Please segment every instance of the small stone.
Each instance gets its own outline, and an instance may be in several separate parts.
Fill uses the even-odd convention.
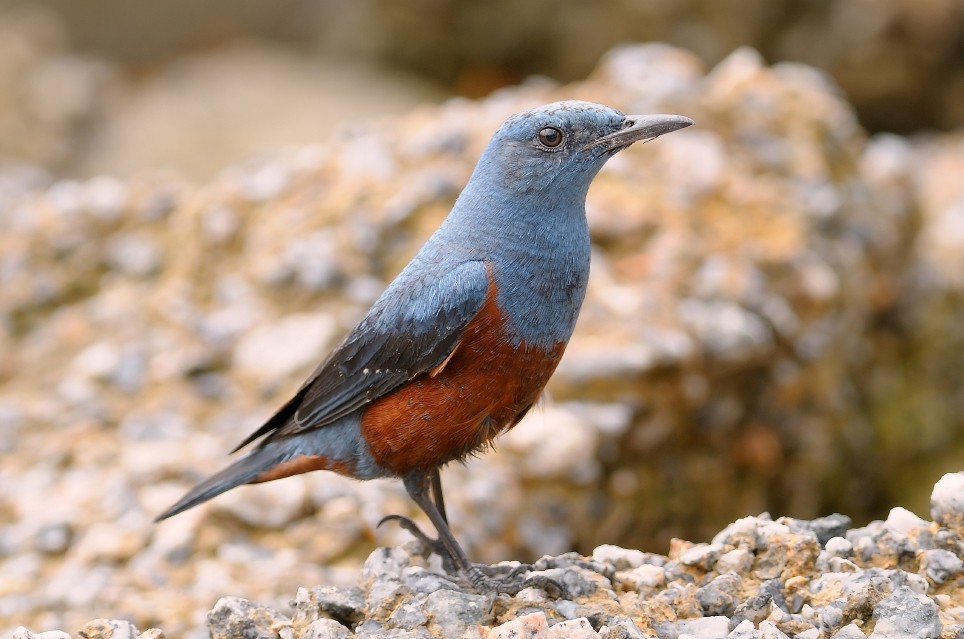
[[[759,628],[761,635],[761,639],[790,639],[787,634],[782,631],[772,622],[768,620],[760,622]]]
[[[279,629],[289,625],[290,621],[272,608],[241,598],[228,596],[221,598],[207,616],[207,626],[211,639],[235,639],[240,636],[249,639],[277,639]]]
[[[161,264],[161,251],[152,237],[143,233],[131,232],[114,234],[107,242],[105,246],[105,257],[108,266],[125,275],[142,278],[152,275],[158,270]]]
[[[121,180],[112,176],[102,175],[90,179],[83,186],[82,195],[85,207],[89,212],[102,219],[107,220],[117,219],[124,210],[128,197],[127,187]]]
[[[447,637],[456,637],[463,633],[469,626],[483,623],[489,616],[489,605],[488,597],[481,595],[465,593],[452,590],[437,590],[427,596],[424,602],[424,609],[430,619],[430,624],[438,628],[440,636]]]
[[[902,639],[906,637],[935,638],[940,636],[942,625],[939,619],[937,606],[932,600],[925,596],[917,594],[906,586],[900,586],[891,595],[879,602],[872,613],[876,623],[874,630],[868,639]]]
[[[534,639],[545,636],[541,634],[549,630],[548,621],[544,612],[540,611],[524,615],[495,627],[489,633],[486,639]]]
[[[736,625],[725,638],[727,639],[760,639],[760,632],[750,620],[745,619]]]
[[[290,603],[296,610],[294,625],[299,626],[312,623],[319,618],[330,618],[345,626],[353,626],[364,620],[365,592],[359,587],[346,588],[331,586],[316,586],[311,588],[299,588],[295,600]]]
[[[614,584],[622,588],[632,590],[638,591],[643,588],[658,588],[666,582],[666,576],[665,569],[661,566],[645,564],[628,571],[619,571],[614,576]]]
[[[84,639],[136,639],[139,632],[133,624],[125,620],[96,619],[87,623],[78,633]]]
[[[227,512],[249,525],[257,527],[276,530],[281,529],[299,515],[305,506],[308,488],[302,478],[282,482],[267,482],[250,489],[229,491],[214,502],[214,508],[223,512]]]
[[[721,555],[714,566],[714,568],[718,573],[723,574],[729,572],[734,572],[738,574],[744,573],[748,571],[752,565],[753,559],[753,555],[745,548],[737,548]]]
[[[593,628],[588,619],[583,617],[560,622],[550,627],[548,631],[540,634],[539,638],[545,637],[545,639],[598,639],[599,635]]]
[[[729,630],[729,619],[724,616],[713,616],[694,619],[683,619],[675,622],[674,626],[679,635],[687,634],[697,639],[718,639],[727,635]]]
[[[890,530],[902,534],[906,534],[913,530],[920,528],[925,528],[930,524],[912,512],[902,507],[896,507],[891,510],[885,523]]]
[[[964,571],[964,561],[952,552],[941,549],[930,549],[922,552],[920,571],[922,575],[935,585],[939,585]]]
[[[964,471],[945,474],[935,485],[931,495],[930,505],[932,519],[943,526],[964,534]]]
[[[688,566],[696,566],[708,571],[712,569],[716,562],[723,552],[723,546],[720,544],[697,544],[681,553],[678,559],[679,563]]]
[[[393,627],[407,629],[413,629],[417,627],[424,626],[428,621],[428,617],[418,602],[409,602],[401,605],[392,613],[388,620],[389,625]]]
[[[272,324],[258,326],[240,338],[235,349],[234,364],[242,372],[262,381],[275,383],[314,363],[329,344],[334,335],[336,324],[330,315],[323,313],[300,313],[287,316]]]
[[[813,532],[817,537],[819,543],[825,546],[830,539],[843,536],[852,525],[852,521],[850,517],[838,513],[828,516],[822,517],[808,521],[796,520],[801,522],[806,530]]]
[[[594,549],[592,554],[592,558],[597,561],[609,563],[613,565],[616,570],[625,570],[637,568],[643,564],[645,560],[645,553],[639,550],[631,549],[627,549],[613,545],[601,545]]]
[[[38,633],[34,633],[22,626],[18,626],[13,632],[11,639],[71,639],[70,635],[66,632],[58,630],[47,631]]]
[[[608,620],[606,625],[600,628],[599,635],[601,639],[646,639],[643,633],[629,617],[621,616],[615,616]]]
[[[441,589],[446,589],[453,590],[457,589],[455,583],[449,578],[445,576],[431,571],[419,566],[409,566],[402,571],[402,582],[414,593],[419,594],[428,594],[433,593]]]
[[[711,301],[695,299],[683,299],[678,303],[677,312],[681,321],[695,333],[707,353],[723,362],[739,362],[746,361],[755,354],[771,346],[773,341],[773,334],[767,323],[754,313],[733,302],[722,300]]]
[[[820,631],[816,628],[811,628],[795,635],[795,639],[818,639],[820,635]]]
[[[833,634],[831,639],[867,639],[867,637],[863,631],[854,623],[850,623],[840,629],[840,630]]]
[[[349,629],[332,619],[317,619],[308,626],[301,635],[299,639],[350,639],[353,634]]]
[[[707,616],[732,615],[738,603],[739,592],[741,587],[741,580],[738,574],[730,572],[719,576],[696,590],[696,597]]]
[[[853,546],[851,542],[845,538],[837,536],[830,539],[825,543],[825,550],[830,556],[848,557],[853,553]]]

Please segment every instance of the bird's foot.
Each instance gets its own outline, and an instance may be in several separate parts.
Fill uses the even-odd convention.
[[[552,598],[568,598],[568,592],[564,585],[553,579],[544,575],[534,575],[527,577],[521,577],[532,568],[528,565],[512,566],[508,571],[498,570],[499,567],[480,564],[473,564],[466,572],[466,576],[476,590],[481,594],[505,594],[513,596],[525,589],[532,587],[542,589]]]
[[[512,596],[529,587],[535,587],[544,590],[552,598],[568,598],[567,589],[555,580],[544,575],[536,575],[526,578],[521,577],[532,569],[531,564],[507,565],[493,565],[472,563],[464,571],[459,569],[458,563],[454,560],[446,547],[439,539],[431,537],[420,529],[413,520],[405,516],[392,514],[383,517],[376,526],[380,526],[389,521],[396,521],[404,529],[413,535],[428,551],[441,557],[443,568],[448,574],[462,574],[477,592],[490,595],[505,594]]]
[[[378,522],[376,528],[389,521],[397,521],[400,526],[414,536],[427,550],[429,554],[436,554],[442,559],[443,567],[447,574],[456,574],[458,571],[451,557],[443,543],[439,539],[431,537],[420,529],[418,525],[411,519],[405,516],[392,514],[384,517]]]

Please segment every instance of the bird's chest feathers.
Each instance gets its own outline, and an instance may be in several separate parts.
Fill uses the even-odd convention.
[[[452,353],[436,367],[369,405],[364,412],[361,423],[363,435],[376,462],[396,475],[402,476],[414,470],[430,469],[456,459],[461,459],[482,448],[494,437],[517,422],[535,402],[558,364],[565,347],[564,340],[547,348],[511,344],[505,336],[506,315],[496,301],[496,291],[493,285],[486,303],[468,326]]]
[[[588,235],[561,239],[546,238],[543,244],[529,243],[520,249],[505,246],[494,259],[493,270],[499,285],[497,300],[507,319],[506,330],[514,344],[526,343],[532,345],[548,346],[570,338],[585,296],[589,271],[589,242]]]

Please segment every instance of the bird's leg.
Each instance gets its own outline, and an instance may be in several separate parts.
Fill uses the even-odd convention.
[[[453,535],[443,515],[429,496],[429,486],[442,485],[430,473],[414,472],[405,477],[404,484],[410,496],[429,518],[438,532],[438,538],[432,549],[443,557],[443,563],[446,557],[456,569],[470,581],[475,589],[481,593],[503,593],[513,595],[525,588],[532,586],[543,588],[551,594],[565,594],[563,587],[553,580],[545,577],[534,577],[523,580],[499,580],[491,578],[470,560]],[[416,536],[425,537],[424,533],[419,532]]]
[[[452,563],[452,559],[441,542],[422,531],[411,518],[395,514],[385,516],[378,522],[377,528],[388,521],[397,521],[401,527],[417,538],[430,552],[440,556],[443,560],[443,566],[447,572],[454,572],[459,569]],[[431,487],[433,500],[443,520],[447,521],[439,469],[435,468],[431,473]]]
[[[448,523],[444,502],[439,468],[436,468],[431,471],[432,493],[433,500],[441,516],[442,520]]]

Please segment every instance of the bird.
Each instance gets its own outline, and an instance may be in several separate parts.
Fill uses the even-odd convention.
[[[446,218],[347,336],[309,376],[292,397],[231,452],[255,444],[243,457],[198,484],[155,520],[166,519],[240,485],[266,482],[321,469],[361,480],[389,477],[401,480],[407,492],[437,530],[437,539],[422,533],[409,518],[391,515],[443,557],[446,566],[465,577],[477,591],[485,593],[516,592],[529,585],[547,586],[545,581],[494,576],[470,560],[449,528],[439,469],[485,451],[497,435],[515,426],[535,404],[555,370],[572,335],[587,290],[590,262],[590,237],[584,204],[590,184],[608,159],[638,141],[647,141],[694,124],[692,119],[678,115],[627,115],[605,105],[567,99],[512,115],[495,132]]]

